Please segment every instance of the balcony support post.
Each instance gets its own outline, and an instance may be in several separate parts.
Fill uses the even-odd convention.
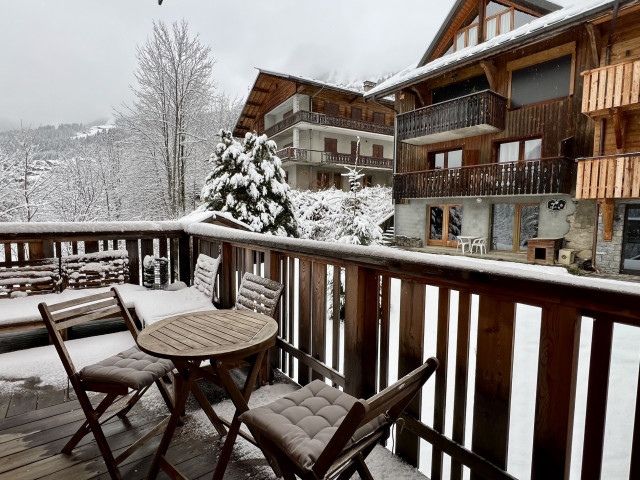
[[[624,144],[626,125],[626,118],[623,111],[619,108],[614,108],[612,114],[614,122],[614,127],[616,142],[616,146],[618,150],[624,150]]]
[[[603,228],[603,239],[606,243],[612,241],[613,231],[614,214],[615,208],[615,203],[614,199],[608,198],[606,199],[599,199],[598,203],[600,206],[600,210],[602,214]]]

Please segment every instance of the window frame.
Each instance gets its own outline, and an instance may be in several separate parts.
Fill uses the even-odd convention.
[[[503,139],[498,140],[493,142],[494,144],[494,163],[509,163],[507,162],[500,162],[500,145],[505,144],[518,142],[519,144],[518,158],[517,161],[519,162],[533,160],[537,159],[524,159],[524,148],[525,142],[539,139],[541,143],[540,148],[541,153],[539,159],[545,158],[544,155],[544,139],[542,133],[538,135],[534,135],[523,137],[518,137]],[[517,160],[513,160],[514,163]]]
[[[576,70],[576,42],[574,41],[550,49],[539,52],[508,62],[506,68],[509,76],[507,102],[507,109],[513,109],[526,108],[533,105],[537,105],[548,102],[559,101],[564,98],[568,98],[574,95],[574,89]],[[569,87],[569,93],[568,97],[562,97],[538,102],[517,107],[511,107],[512,87],[512,75],[514,71],[563,57],[571,55],[571,61]]]
[[[464,150],[463,146],[456,147],[442,150],[435,150],[428,153],[428,170],[442,170],[450,168],[460,168],[464,166]],[[448,154],[455,151],[461,151],[461,165],[458,167],[448,167]],[[435,156],[438,154],[444,154],[444,166],[441,168],[435,168]]]

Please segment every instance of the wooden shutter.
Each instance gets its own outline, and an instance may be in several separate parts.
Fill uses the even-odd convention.
[[[355,120],[362,120],[362,109],[353,107],[351,109],[351,118]]]
[[[351,155],[354,156],[358,153],[358,142],[356,141],[351,141]]]
[[[365,175],[363,178],[363,186],[366,187],[371,187],[373,184],[373,176],[371,175]]]
[[[326,102],[325,105],[324,109],[324,113],[327,115],[334,116],[338,116],[339,114],[339,108],[338,104],[329,102]]]
[[[325,138],[324,141],[324,151],[326,152],[333,153],[337,153],[337,139],[333,138]]]
[[[341,189],[342,187],[342,175],[339,173],[334,173],[333,179],[334,185],[336,189]]]
[[[374,123],[383,124],[385,124],[385,114],[381,112],[374,112],[373,119]]]
[[[373,147],[373,157],[378,158],[383,158],[384,146],[382,145],[378,145],[374,144]]]

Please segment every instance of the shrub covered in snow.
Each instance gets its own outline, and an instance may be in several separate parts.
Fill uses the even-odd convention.
[[[363,244],[375,244],[380,242],[381,236],[378,224],[393,212],[393,207],[390,187],[376,186],[360,190],[357,194],[357,209],[354,214],[353,200],[354,192],[344,192],[334,188],[312,192],[292,190],[291,197],[296,213],[300,237],[321,241],[338,242],[355,242],[355,237]]]
[[[267,139],[266,135],[257,136],[253,133],[247,133],[242,143],[232,138],[231,132],[223,130],[220,133],[222,139],[211,156],[210,161],[213,165],[213,169],[206,179],[202,192],[202,197],[209,210],[228,212],[236,219],[246,223],[254,232],[269,233],[281,236],[297,236],[297,227],[292,205],[289,198],[290,190],[284,179],[285,175],[280,159],[276,155],[276,143]]]

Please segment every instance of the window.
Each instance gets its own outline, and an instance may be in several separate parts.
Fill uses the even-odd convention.
[[[383,124],[385,124],[385,114],[381,112],[374,112],[373,117],[373,119],[374,123]]]
[[[324,109],[324,113],[327,115],[334,116],[338,116],[339,114],[339,108],[338,104],[329,102],[326,102],[325,105]]]
[[[355,120],[362,120],[362,109],[353,107],[351,109],[351,118]]]
[[[374,144],[373,147],[373,151],[372,156],[376,158],[383,158],[384,154],[384,146],[382,145],[378,145]]]
[[[622,264],[621,273],[627,273],[636,275],[640,274],[640,206],[636,205],[626,205],[626,217],[624,226],[623,239]]]
[[[501,143],[498,146],[498,162],[522,161],[542,158],[542,142],[541,138],[533,138]]]
[[[373,176],[371,175],[365,175],[363,178],[363,187],[372,187],[373,185]]]
[[[341,187],[341,183],[342,179],[341,174],[337,173],[329,172],[317,172],[317,189],[322,190],[331,188],[332,186],[338,189],[342,188]]]
[[[337,139],[333,138],[325,138],[324,141],[324,151],[327,152],[333,153],[337,153]]]
[[[569,96],[572,92],[571,86],[573,59],[573,54],[564,56],[532,65],[512,71],[511,76],[510,107],[515,108],[525,105]]]
[[[493,204],[491,249],[496,250],[511,251],[515,252],[520,251],[527,251],[528,239],[537,237],[538,233],[539,204]]]
[[[431,205],[427,207],[428,222],[427,235],[427,245],[435,245],[455,247],[457,245],[456,236],[461,234],[462,219],[463,209],[462,205]]]
[[[433,89],[433,104],[439,103],[461,97],[473,93],[479,92],[490,89],[489,83],[485,75],[481,75]]]
[[[476,17],[471,24],[459,30],[456,34],[454,44],[454,51],[460,50],[464,48],[469,46],[473,46],[478,44],[478,40],[479,24],[478,17]]]
[[[456,149],[458,150],[453,150],[441,152],[432,152],[430,155],[430,169],[454,168],[462,166],[462,160],[463,154],[461,149]]]

